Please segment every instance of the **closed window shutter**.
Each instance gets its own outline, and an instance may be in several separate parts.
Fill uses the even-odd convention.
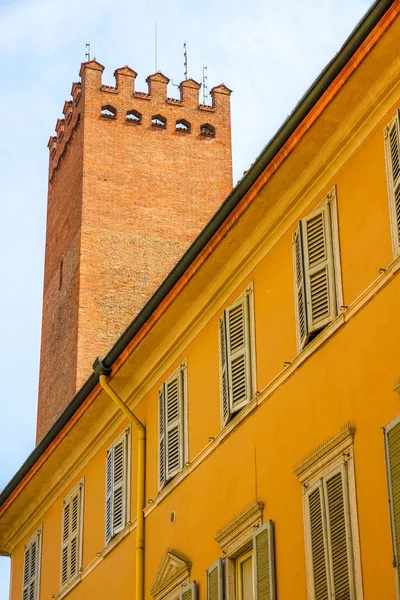
[[[269,521],[263,525],[254,533],[253,538],[254,569],[255,577],[255,600],[276,600],[275,560],[273,521]]]
[[[112,519],[113,489],[113,446],[107,451],[106,462],[106,543],[108,543],[111,539],[113,531],[112,523],[113,517]]]
[[[39,582],[40,539],[40,532],[39,530],[25,547],[24,558],[23,581],[23,587],[22,600],[38,600]]]
[[[332,320],[336,315],[336,298],[332,240],[330,213],[329,203],[325,206],[313,212],[300,222],[301,237],[303,245],[304,267],[306,287],[307,323],[308,334],[318,331]]]
[[[223,424],[226,425],[229,420],[230,416],[229,387],[228,376],[228,358],[227,353],[226,330],[226,318],[225,312],[219,321],[219,335],[220,357],[220,376],[221,380],[220,384],[221,394],[222,410]]]
[[[125,496],[126,474],[126,462],[125,439],[123,439],[115,444],[114,443],[113,454],[113,508],[112,512],[113,522],[113,535],[122,530],[125,525]]]
[[[127,507],[127,483],[128,469],[127,465],[128,457],[128,430],[124,435],[107,450],[106,463],[106,544],[118,533],[126,526]]]
[[[393,225],[394,243],[397,253],[400,251],[400,111],[398,111],[395,119],[389,128],[387,139],[388,158],[390,163],[389,168],[390,185],[391,189],[392,213]]]
[[[225,310],[226,320],[226,341],[227,343],[229,396],[230,404],[230,412],[233,413],[241,409],[251,398],[251,375],[250,352],[249,327],[249,315],[248,296],[246,295],[241,299]]]
[[[207,571],[207,600],[224,600],[223,575],[223,565],[224,567],[223,559],[219,558]]]
[[[396,577],[400,588],[399,564],[400,548],[400,422],[397,422],[394,426],[390,426],[385,429],[386,450],[387,472],[388,478],[391,520],[392,537],[393,545],[393,564],[397,571]]]
[[[327,522],[328,544],[330,557],[332,589],[333,598],[341,598],[351,600],[354,596],[352,581],[352,571],[351,550],[348,545],[350,534],[350,524],[347,519],[348,510],[346,505],[347,499],[344,488],[344,472],[341,470],[326,478],[325,483],[325,495]]]
[[[303,347],[307,339],[308,330],[307,319],[307,313],[305,289],[304,264],[303,251],[303,247],[301,235],[301,230],[300,226],[293,236],[293,249],[295,273],[295,297],[297,317],[297,323],[298,338],[300,347]]]
[[[72,581],[78,575],[80,566],[80,559],[81,511],[81,486],[77,491],[64,502],[63,509],[62,540],[61,573],[61,586],[63,587]]]
[[[192,582],[187,585],[181,587],[179,596],[179,600],[197,600],[197,587],[196,582]]]
[[[177,374],[168,380],[164,385],[165,408],[166,422],[166,478],[170,479],[176,475],[182,469],[183,465],[183,397],[182,372],[180,369]]]
[[[326,533],[324,517],[323,497],[322,486],[320,482],[316,487],[313,488],[307,496],[307,500],[309,513],[309,526],[311,542],[312,578],[314,591],[313,600],[330,600],[328,578],[328,563]]]
[[[164,393],[164,385],[159,390],[159,486],[160,490],[164,485],[166,480],[166,467],[165,460],[166,456],[165,439],[165,416]]]

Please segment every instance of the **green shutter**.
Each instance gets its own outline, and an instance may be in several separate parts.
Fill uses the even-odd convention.
[[[164,384],[159,390],[159,453],[159,489],[162,489],[165,483],[166,479],[166,468],[165,457],[166,453],[165,444],[165,415],[164,392]]]
[[[249,305],[247,293],[245,296],[227,308],[225,312],[226,318],[226,335],[229,394],[229,405],[231,413],[237,412],[251,400],[251,375],[249,321]]]
[[[207,579],[207,600],[224,600],[223,572],[224,562],[223,564],[223,559],[219,558],[207,571],[206,577]]]
[[[41,546],[41,530],[39,529],[25,546],[24,553],[23,583],[22,590],[22,600],[38,600],[39,596],[39,570]]]
[[[169,480],[182,470],[183,466],[183,443],[184,439],[183,430],[183,382],[182,371],[180,370],[164,384],[165,422],[166,431],[165,429],[166,451],[165,464],[166,480]]]
[[[180,588],[179,600],[197,600],[197,586],[195,581],[192,582]]]
[[[82,488],[80,485],[78,490],[69,497],[63,502],[62,525],[62,540],[61,563],[61,588],[70,583],[79,573],[80,563],[80,549],[81,527],[81,517]]]
[[[273,521],[269,521],[263,525],[254,533],[253,538],[254,569],[255,577],[255,600],[276,600],[275,560]]]
[[[398,586],[400,587],[399,565],[400,547],[400,422],[397,418],[396,421],[385,428],[386,451],[387,469],[390,507],[391,523],[393,546],[393,564],[396,569],[396,575]]]

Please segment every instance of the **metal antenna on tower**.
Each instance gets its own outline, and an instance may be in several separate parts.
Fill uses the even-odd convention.
[[[208,99],[208,83],[207,66],[205,65],[203,65],[203,81],[202,85],[203,89],[203,104],[206,104]]]
[[[90,43],[86,43],[86,50],[85,57],[87,61],[90,61]]]
[[[188,71],[187,52],[187,44],[185,40],[183,45],[184,51],[184,79],[187,80],[188,78]]]

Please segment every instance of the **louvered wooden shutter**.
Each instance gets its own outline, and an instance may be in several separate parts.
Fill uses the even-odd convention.
[[[114,445],[113,452],[113,524],[113,535],[122,530],[125,525],[125,513],[126,509],[125,504],[126,467],[125,437]]]
[[[326,527],[324,513],[322,484],[320,483],[307,494],[307,500],[309,515],[309,527],[311,546],[312,578],[314,595],[313,600],[327,600],[330,598],[329,594],[328,571],[328,560],[326,534]]]
[[[220,385],[221,394],[222,414],[223,424],[226,425],[229,420],[230,416],[229,387],[228,376],[228,358],[227,353],[226,330],[226,318],[225,311],[219,322],[219,335],[220,357],[220,376],[221,380]]]
[[[276,600],[275,560],[274,541],[274,535],[273,522],[269,521],[263,525],[254,533],[253,538],[254,569],[255,579],[255,600]]]
[[[344,479],[345,471],[341,469],[325,479],[325,496],[326,506],[328,546],[330,558],[332,594],[334,598],[341,598],[350,600],[354,598],[353,573],[352,553],[348,543],[351,538],[350,524],[348,521],[347,490],[345,487],[347,483]]]
[[[396,577],[400,588],[399,562],[400,552],[400,423],[397,419],[394,423],[385,428],[386,454],[389,494],[391,519],[391,523],[393,546],[393,564],[396,569]]]
[[[219,558],[207,571],[207,600],[224,600],[223,573],[223,565],[224,567],[223,559]]]
[[[63,503],[62,542],[61,577],[61,586],[64,587],[78,575],[80,566],[80,558],[81,514],[81,486],[77,491]]]
[[[23,600],[38,600],[39,582],[39,572],[40,550],[40,531],[38,531],[29,543],[25,547],[24,558],[23,581],[23,592],[22,596]]]
[[[391,209],[393,224],[394,245],[397,253],[400,253],[400,112],[399,110],[394,121],[389,128],[387,136],[387,153],[389,161],[389,172],[391,192],[391,197],[392,205]]]
[[[113,500],[113,446],[107,451],[106,460],[106,544],[110,541],[113,533],[112,530],[112,508]]]
[[[334,268],[330,211],[329,203],[322,208],[316,210],[300,222],[301,236],[303,247],[304,267],[306,287],[307,324],[308,334],[319,330],[331,321],[336,315],[336,301]]]
[[[308,333],[306,300],[305,291],[304,263],[302,237],[301,238],[302,231],[300,227],[293,235],[293,246],[295,286],[295,295],[297,323],[298,338],[300,347],[302,348],[306,342]]]
[[[164,485],[166,480],[166,468],[165,459],[166,455],[165,442],[165,415],[164,392],[164,385],[159,390],[159,486],[160,490]]]
[[[121,439],[116,442],[108,449],[106,459],[106,544],[110,541],[112,537],[124,528],[126,524],[127,480],[127,432]]]
[[[229,396],[231,414],[239,410],[251,400],[251,375],[250,352],[249,325],[249,314],[248,297],[246,294],[242,299],[236,302],[225,310],[226,320],[226,330],[227,334],[226,339],[227,344]]]
[[[168,380],[164,385],[165,411],[166,431],[165,429],[166,443],[166,479],[168,480],[175,476],[183,468],[183,389],[182,372],[180,369],[178,373]]]
[[[184,586],[181,587],[179,596],[179,600],[197,600],[197,586],[195,581],[194,581]]]

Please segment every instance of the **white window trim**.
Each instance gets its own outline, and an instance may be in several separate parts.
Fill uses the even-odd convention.
[[[31,537],[24,545],[24,556],[23,567],[24,565],[25,557],[25,553],[27,549],[31,547],[33,543],[37,540],[37,574],[36,579],[37,583],[36,588],[36,597],[32,600],[39,600],[40,596],[41,570],[42,541],[43,535],[43,525],[40,525],[39,527]],[[22,587],[21,598],[23,598],[24,578],[24,567],[22,570]]]
[[[104,507],[105,511],[104,530],[105,541],[104,544],[106,548],[112,541],[115,537],[120,535],[121,531],[124,531],[130,524],[130,514],[131,510],[130,503],[131,481],[131,425],[129,425],[121,434],[107,449],[105,454],[107,458],[107,452],[115,445],[119,443],[122,439],[126,437],[127,466],[126,467],[127,471],[125,495],[125,520],[123,528],[118,533],[111,535],[110,541],[107,541],[106,534],[106,526],[107,512],[106,508],[107,490],[107,461],[105,461],[105,486]]]
[[[343,304],[343,297],[342,274],[340,254],[339,225],[337,201],[337,189],[335,185],[324,197],[312,211],[313,212],[329,204],[330,209],[331,233],[332,241],[333,263],[335,286],[336,314],[334,318],[340,314]],[[293,271],[293,281],[295,305],[296,333],[297,352],[300,353],[308,344],[302,345],[299,336],[299,328],[297,324],[299,323],[298,305],[296,297],[297,293],[296,284],[296,260],[295,253],[292,251]],[[297,228],[300,226],[298,222]]]
[[[184,410],[183,419],[183,446],[182,469],[173,477],[169,479],[165,479],[164,483],[161,486],[160,454],[159,450],[160,444],[160,430],[158,402],[157,401],[158,421],[158,444],[157,449],[158,471],[158,492],[161,492],[168,484],[172,480],[183,471],[188,461],[189,453],[188,428],[188,378],[187,359],[185,358],[182,362],[162,383],[163,387],[171,379],[175,377],[182,371],[183,398],[183,412]],[[165,393],[164,396],[164,411],[166,411],[165,402]],[[166,453],[166,442],[164,445]]]
[[[354,576],[355,598],[359,600],[363,600],[363,589],[361,563],[356,493],[354,459],[354,440],[355,428],[347,427],[337,436],[320,447],[320,449],[304,460],[294,471],[303,486],[303,509],[308,591],[308,600],[313,600],[313,581],[311,553],[311,538],[310,534],[307,497],[310,490],[322,479],[342,467],[347,467],[347,489],[343,491],[348,496],[349,510],[349,517],[352,536],[352,549],[354,569]]]
[[[395,117],[384,127],[384,141],[385,163],[386,176],[388,193],[388,199],[391,237],[392,250],[394,259],[400,255],[400,244],[398,241],[399,238],[397,220],[395,208],[394,188],[393,184],[391,170],[391,158],[389,146],[389,139],[388,135],[390,130],[398,119],[400,123],[400,116],[398,112],[400,108],[398,108]],[[399,144],[400,146],[400,139]]]
[[[256,375],[257,371],[256,364],[256,340],[255,317],[254,290],[254,284],[252,280],[240,295],[224,309],[223,313],[231,306],[245,297],[248,296],[249,328],[250,358],[250,368],[251,378],[250,382],[251,390],[251,396],[246,406],[253,400],[257,392],[257,382]],[[224,425],[223,406],[222,375],[222,365],[220,349],[221,349],[221,345],[220,332],[218,327],[219,366],[220,394],[220,413],[221,429],[228,425]],[[232,421],[239,412],[235,413],[228,422]]]
[[[221,549],[222,554],[225,558],[224,579],[226,595],[226,600],[235,600],[236,578],[235,569],[235,565],[237,558],[245,553],[253,550],[253,538],[254,530],[262,526],[264,503],[257,502],[231,522],[219,532],[215,538]]]
[[[84,476],[63,500],[62,505],[62,514],[61,545],[61,551],[60,555],[61,557],[60,580],[60,593],[68,591],[78,583],[81,579],[82,565],[83,541],[83,522],[84,500]],[[63,542],[62,538],[63,527],[64,503],[70,501],[71,497],[74,496],[80,488],[80,500],[79,523],[79,540],[78,571],[76,576],[70,580],[63,586],[62,583],[62,556]]]

